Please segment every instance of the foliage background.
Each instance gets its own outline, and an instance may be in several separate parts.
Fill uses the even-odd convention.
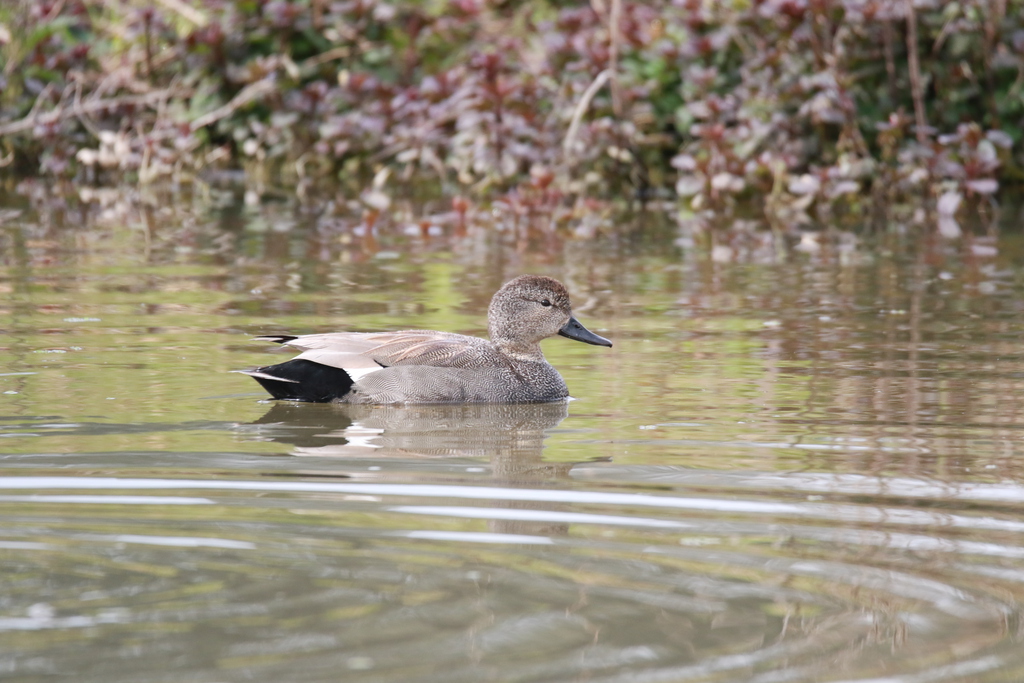
[[[552,2],[541,0],[330,1],[326,0],[20,0],[0,5],[0,142],[6,172],[101,183],[187,182],[241,170],[257,194],[274,185],[306,190],[339,180],[360,187],[371,225],[399,187],[422,187],[476,199],[497,197],[520,213],[547,212],[581,198],[676,199],[694,220],[747,216],[778,230],[855,215],[858,221],[886,206],[925,206],[944,235],[955,236],[964,209],[986,211],[999,188],[1020,181],[1024,103],[1024,0],[718,0]]]

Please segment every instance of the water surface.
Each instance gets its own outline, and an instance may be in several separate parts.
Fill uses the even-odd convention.
[[[353,211],[302,208],[288,201],[246,207],[232,193],[165,197],[116,194],[60,199],[37,187],[31,201],[9,196],[0,239],[0,671],[3,680],[160,681],[1024,681],[1024,486],[1022,482],[1024,359],[1024,247],[1017,227],[950,243],[895,233],[864,240],[836,232],[782,243],[760,235],[706,245],[681,233],[670,215],[654,212],[615,220],[582,214],[553,230],[535,225],[513,229],[492,214],[477,213],[464,236],[438,218],[438,230],[418,229],[436,207],[410,204],[370,232]],[[566,281],[583,324],[616,342],[612,350],[552,338],[544,350],[566,378],[575,401],[543,406],[331,406],[268,402],[254,381],[228,371],[284,358],[251,338],[260,333],[431,328],[483,335],[488,298],[504,281],[529,271]]]

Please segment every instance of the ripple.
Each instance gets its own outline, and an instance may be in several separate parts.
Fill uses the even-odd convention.
[[[677,484],[656,492],[364,481],[291,481],[45,476],[1,477],[0,490],[34,492],[0,496],[0,562],[6,578],[0,633],[22,634],[0,663],[25,675],[77,670],[78,680],[137,681],[139,671],[169,671],[183,678],[229,680],[474,681],[514,674],[521,681],[658,681],[991,680],[1024,663],[1016,638],[1022,624],[1024,525],[992,511],[918,509],[899,505],[891,495],[853,502],[759,500],[769,488],[820,491],[829,477],[744,476],[703,472],[699,490]],[[1009,483],[965,487],[964,500],[1002,500]],[[618,472],[633,479],[668,481],[686,473],[638,468]],[[875,487],[883,491],[926,490],[927,482],[894,478]],[[599,466],[584,466],[578,476],[608,476]]]

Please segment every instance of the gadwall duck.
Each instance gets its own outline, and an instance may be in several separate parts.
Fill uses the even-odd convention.
[[[589,344],[611,347],[612,342],[587,330],[572,314],[567,289],[558,281],[549,277],[525,275],[506,283],[492,298],[487,315],[490,340],[446,332],[417,330],[376,333],[342,332],[299,336],[269,335],[257,339],[279,343],[302,351],[297,357],[284,363],[243,371],[262,385],[274,398],[312,402],[337,402],[365,404],[486,402],[491,403],[533,403],[555,401],[569,397],[563,377],[545,360],[539,342],[556,334]]]

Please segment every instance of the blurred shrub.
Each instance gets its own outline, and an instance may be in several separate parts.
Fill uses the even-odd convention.
[[[465,193],[543,187],[547,202],[554,195],[642,197],[674,194],[692,211],[727,212],[737,201],[754,202],[773,227],[807,223],[809,210],[866,212],[873,203],[925,196],[958,206],[960,198],[989,197],[1006,181],[1020,181],[1024,107],[1024,0],[685,0],[637,2],[594,0],[589,4],[548,1],[420,0],[158,0],[9,0],[0,7],[0,132],[6,169],[93,181],[188,179],[210,167],[242,167],[254,182],[310,183],[322,179],[432,180]]]

